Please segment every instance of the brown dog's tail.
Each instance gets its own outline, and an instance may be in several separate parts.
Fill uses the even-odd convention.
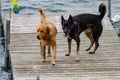
[[[38,11],[39,11],[42,18],[45,19],[46,17],[44,12],[42,8],[39,8]]]
[[[102,2],[99,6],[100,17],[102,20],[105,15],[106,11],[106,5],[103,3]]]

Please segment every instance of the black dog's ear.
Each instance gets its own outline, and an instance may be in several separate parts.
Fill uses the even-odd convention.
[[[73,19],[71,15],[70,14],[68,21],[68,22],[73,23]]]
[[[61,19],[61,24],[63,24],[65,20],[62,14]]]

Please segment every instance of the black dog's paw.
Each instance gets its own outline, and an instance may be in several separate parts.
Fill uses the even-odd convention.
[[[94,52],[89,52],[89,54],[94,54]]]
[[[87,49],[85,50],[88,51],[91,49],[89,48]]]
[[[65,56],[70,56],[70,54],[65,54]]]

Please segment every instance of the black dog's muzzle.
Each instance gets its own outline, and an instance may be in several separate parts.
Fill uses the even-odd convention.
[[[64,35],[66,38],[68,34],[66,34],[68,33],[64,31]]]

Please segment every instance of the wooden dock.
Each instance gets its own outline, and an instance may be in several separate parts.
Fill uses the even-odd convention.
[[[52,21],[56,26],[58,30],[57,39],[57,57],[56,66],[52,66],[50,62],[52,58],[47,57],[47,62],[43,63],[39,60],[41,60],[39,45],[39,41],[36,38],[36,28],[39,24],[40,23],[40,19],[39,15],[12,16],[11,33],[11,35],[10,46],[9,46],[12,63],[14,80],[37,80],[37,76],[39,76],[41,80],[89,80],[120,80],[120,40],[115,33],[107,17],[106,16],[103,20],[104,30],[102,35],[100,39],[100,46],[97,51],[96,54],[88,54],[88,52],[84,50],[87,49],[90,44],[90,43],[87,37],[82,32],[81,37],[80,58],[81,62],[75,62],[76,43],[73,40],[72,47],[72,53],[70,57],[66,57],[65,55],[67,51],[67,40],[63,35],[60,22],[60,14],[56,14],[52,15],[48,15],[48,19]],[[67,13],[66,18],[68,15]]]

